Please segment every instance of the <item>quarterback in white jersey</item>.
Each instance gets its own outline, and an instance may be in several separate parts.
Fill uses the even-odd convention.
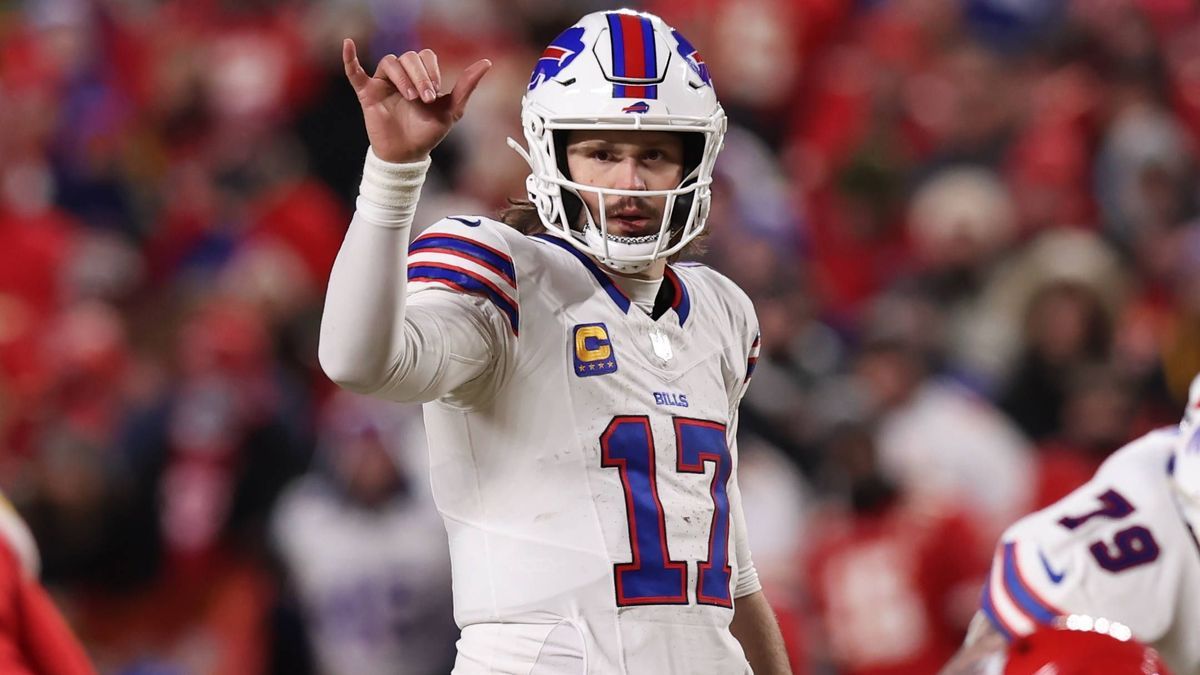
[[[455,673],[774,673],[788,672],[786,654],[751,561],[737,481],[736,412],[758,355],[758,327],[750,299],[730,281],[707,267],[667,263],[705,228],[713,166],[726,126],[706,67],[690,43],[655,16],[625,10],[590,14],[556,38],[538,61],[522,106],[527,149],[510,142],[530,163],[528,212],[539,225],[535,234],[486,217],[462,216],[439,221],[409,243],[409,229],[431,150],[463,112],[467,98],[490,64],[483,60],[469,67],[449,94],[438,95],[441,77],[433,51],[384,58],[373,78],[360,67],[351,41],[343,47],[348,76],[358,95],[371,141],[357,209],[331,276],[321,334],[320,361],[331,378],[347,388],[399,401],[423,401],[434,495],[449,534],[456,620],[462,630]]]
[[[1200,428],[1194,414],[1200,401],[1200,381],[1197,377],[1184,421],[1178,426],[1156,430],[1125,446],[1104,462],[1093,479],[1058,502],[1017,522],[1003,534],[981,599],[981,608],[958,661],[968,660],[968,653],[982,653],[998,642],[1025,635],[1072,614],[1106,618],[1128,626],[1133,636],[1156,649],[1177,675],[1200,675],[1200,545],[1196,538],[1200,500]]]

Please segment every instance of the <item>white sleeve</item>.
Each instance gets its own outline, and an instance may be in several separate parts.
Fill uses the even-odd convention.
[[[493,362],[495,337],[493,313],[479,299],[447,293],[422,293],[419,300],[406,309],[408,244],[413,215],[429,163],[395,164],[384,162],[368,152],[357,208],[331,272],[320,331],[319,360],[327,375],[345,389],[404,402],[425,402],[442,397],[483,374]]]
[[[746,356],[745,365],[739,381],[735,382],[731,392],[728,441],[733,467],[729,495],[737,570],[734,597],[741,597],[760,591],[762,586],[752,560],[739,483],[737,478],[738,456],[736,439],[739,419],[738,409],[747,390],[758,358],[761,344],[757,319],[752,303],[741,289],[733,286],[744,308],[745,316],[741,337]]]
[[[1142,641],[1153,642],[1163,637],[1171,628],[1182,594],[1181,585],[1186,565],[1195,554],[1193,544],[1180,530],[1177,514],[1155,511],[1153,499],[1143,501],[1130,491],[1128,500],[1105,481],[1092,481],[1050,507],[1021,519],[1001,537],[982,596],[981,609],[996,629],[1008,639],[1027,634],[1063,615],[1080,614],[1122,622]]]
[[[733,549],[735,562],[736,578],[733,598],[739,598],[760,591],[762,587],[752,559],[737,474],[737,459],[736,436],[737,421],[736,416],[730,426],[732,432],[729,436],[730,452],[733,468],[728,493],[731,517],[731,526],[733,534]]]

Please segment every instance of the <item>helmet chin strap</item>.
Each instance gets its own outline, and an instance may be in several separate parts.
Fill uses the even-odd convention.
[[[612,256],[619,258],[651,255],[655,250],[660,234],[637,238],[648,240],[636,243],[623,242],[612,236],[607,237],[607,249]],[[628,274],[638,273],[646,270],[653,264],[654,260],[648,260],[636,262],[628,262],[597,256],[598,261],[603,265],[616,272]],[[584,226],[584,241],[595,250],[600,251],[605,250],[604,236],[595,225],[589,223]]]
[[[590,212],[581,211],[580,216],[585,243],[595,251],[595,256],[600,263],[614,271],[625,274],[635,274],[648,270],[659,257],[660,250],[666,247],[660,245],[660,238],[666,233],[670,238],[670,229],[666,222],[671,218],[675,205],[675,198],[669,198],[658,232],[636,237],[617,236],[607,233],[607,209],[602,193],[598,200],[600,213],[598,224]],[[577,195],[572,195],[582,209],[586,209],[581,198]]]

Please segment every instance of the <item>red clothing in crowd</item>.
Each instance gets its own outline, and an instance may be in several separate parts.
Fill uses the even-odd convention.
[[[1099,467],[1104,458],[1089,456],[1086,451],[1076,448],[1065,442],[1048,442],[1039,447],[1037,454],[1038,462],[1037,479],[1034,501],[1031,511],[1042,509],[1058,501],[1077,488],[1089,481]]]
[[[923,511],[897,502],[879,514],[823,518],[809,558],[807,579],[831,651],[830,656],[843,675],[907,675],[936,672],[955,653],[963,638],[987,570],[987,556],[974,526],[963,516],[942,511]]]

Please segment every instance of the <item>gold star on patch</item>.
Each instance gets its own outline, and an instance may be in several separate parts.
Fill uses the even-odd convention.
[[[581,364],[581,365],[578,366],[578,372],[584,372],[585,370],[585,366]]]

